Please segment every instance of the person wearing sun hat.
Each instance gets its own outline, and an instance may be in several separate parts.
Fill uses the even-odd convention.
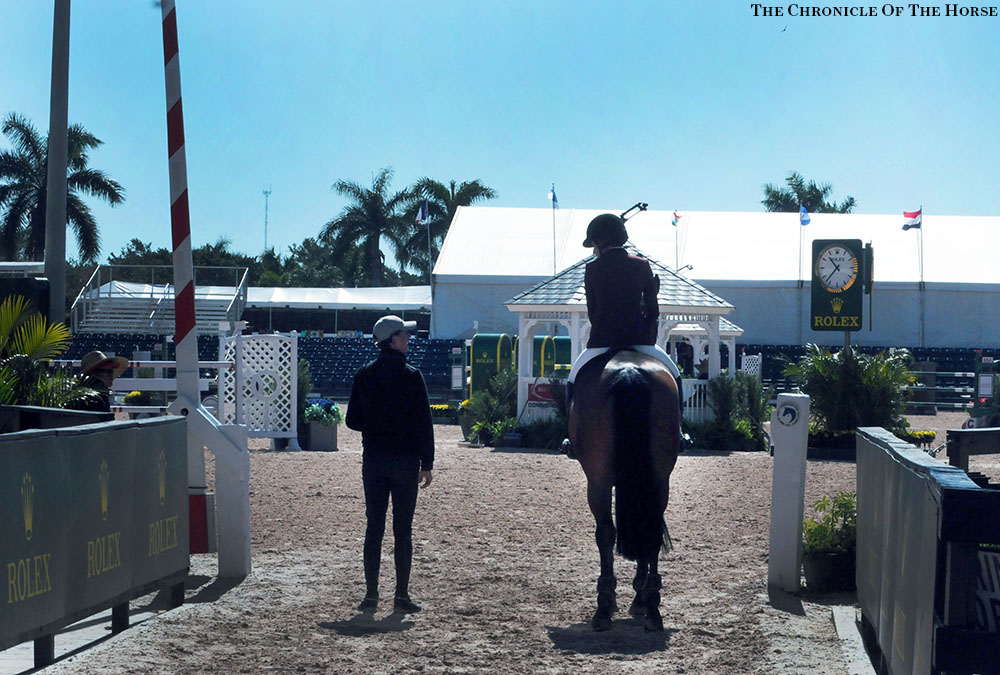
[[[433,427],[427,390],[420,370],[406,363],[409,339],[417,324],[392,315],[381,317],[374,325],[373,336],[380,349],[380,357],[363,366],[355,376],[345,418],[346,426],[362,433],[362,477],[366,508],[366,529],[363,550],[363,560],[366,594],[359,608],[362,612],[372,612],[377,608],[381,552],[388,506],[391,497],[393,513],[394,558],[396,582],[393,612],[408,613],[420,611],[421,605],[411,600],[408,590],[412,560],[412,524],[419,487],[425,488],[431,484],[434,455]]]
[[[93,351],[86,354],[81,360],[81,383],[95,390],[99,396],[99,403],[88,404],[87,409],[102,412],[110,412],[110,394],[114,379],[121,375],[128,367],[128,360],[123,357],[109,357],[100,351]]]

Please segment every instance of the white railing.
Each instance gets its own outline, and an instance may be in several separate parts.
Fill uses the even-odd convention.
[[[684,401],[683,416],[686,421],[700,423],[714,419],[714,414],[708,403],[708,380],[690,379],[682,379],[682,390]]]

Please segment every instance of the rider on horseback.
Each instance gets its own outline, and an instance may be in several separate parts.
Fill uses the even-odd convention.
[[[596,259],[587,264],[585,271],[585,285],[589,319],[591,327],[587,348],[578,356],[569,375],[567,387],[567,408],[572,396],[573,383],[580,369],[592,359],[614,348],[627,348],[653,356],[663,362],[676,380],[680,391],[680,372],[670,356],[656,344],[659,312],[657,297],[660,281],[644,258],[631,254],[623,248],[628,237],[623,218],[607,213],[595,217],[589,224],[583,246],[593,247]],[[563,452],[572,457],[572,445],[566,438],[562,445]]]

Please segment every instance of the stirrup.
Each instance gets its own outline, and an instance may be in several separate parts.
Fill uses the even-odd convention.
[[[575,458],[574,448],[570,440],[567,438],[562,441],[560,447],[560,451],[568,457],[572,459]]]

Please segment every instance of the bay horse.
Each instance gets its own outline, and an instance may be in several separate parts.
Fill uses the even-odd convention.
[[[576,378],[568,417],[570,442],[587,478],[588,502],[596,522],[596,541],[600,556],[600,575],[597,586],[597,609],[591,621],[592,628],[597,631],[610,630],[612,614],[617,610],[613,563],[615,541],[620,555],[638,564],[632,586],[636,594],[629,611],[634,615],[643,615],[646,631],[663,631],[663,624],[659,609],[661,580],[658,570],[658,558],[661,548],[669,547],[669,537],[663,516],[669,498],[669,478],[679,454],[680,419],[677,385],[672,375],[658,359],[634,351],[612,350],[593,359],[582,367]],[[615,518],[612,517],[612,488],[615,494]]]

